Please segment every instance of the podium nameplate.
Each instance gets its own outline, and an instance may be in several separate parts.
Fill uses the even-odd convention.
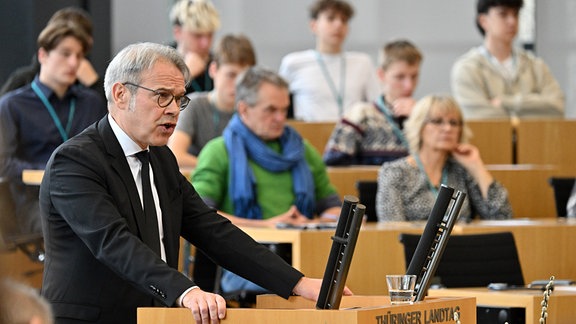
[[[258,296],[258,308],[248,309],[228,309],[226,318],[220,323],[276,323],[280,324],[309,323],[351,324],[362,323],[384,324],[393,323],[455,323],[453,313],[457,312],[461,323],[476,323],[476,303],[475,298],[428,298],[424,301],[415,303],[411,305],[390,305],[389,296],[343,296],[339,310],[315,310],[315,303],[296,296],[286,300],[274,295]],[[180,308],[138,308],[138,324],[163,324],[194,323],[190,310]]]

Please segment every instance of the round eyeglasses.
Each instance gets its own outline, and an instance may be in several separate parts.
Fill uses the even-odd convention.
[[[124,82],[123,85],[128,85],[143,89],[154,93],[157,97],[157,103],[160,108],[165,108],[171,104],[175,100],[179,107],[180,111],[184,110],[187,106],[191,100],[185,95],[181,96],[177,96],[167,90],[163,89],[159,89],[155,90],[136,84],[129,82]]]

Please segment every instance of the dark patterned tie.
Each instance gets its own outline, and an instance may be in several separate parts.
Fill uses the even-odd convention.
[[[141,230],[142,240],[154,251],[160,256],[160,244],[159,239],[157,215],[151,187],[149,168],[149,152],[146,150],[138,152],[135,156],[140,160],[142,165],[141,174],[143,197],[143,202],[145,218],[144,226]]]

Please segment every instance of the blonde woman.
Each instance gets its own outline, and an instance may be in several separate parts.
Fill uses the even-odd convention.
[[[439,186],[444,184],[466,193],[467,198],[462,207],[460,214],[460,220],[468,220],[477,215],[482,219],[511,219],[512,213],[506,189],[492,177],[483,163],[477,148],[467,142],[469,132],[464,123],[461,109],[452,97],[444,95],[429,95],[417,102],[404,127],[411,154],[405,158],[383,164],[379,172],[376,206],[379,221],[407,221],[426,220],[434,204]]]

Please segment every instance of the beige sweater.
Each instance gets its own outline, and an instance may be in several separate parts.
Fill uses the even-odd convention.
[[[543,60],[532,55],[520,49],[516,49],[518,72],[514,80],[508,81],[494,64],[483,54],[481,49],[477,47],[472,49],[456,61],[452,68],[451,79],[451,84],[453,95],[462,108],[466,119],[490,119],[507,118],[515,116],[521,118],[562,118],[564,114],[564,93]],[[490,101],[495,98],[501,98],[501,106],[493,106]]]

